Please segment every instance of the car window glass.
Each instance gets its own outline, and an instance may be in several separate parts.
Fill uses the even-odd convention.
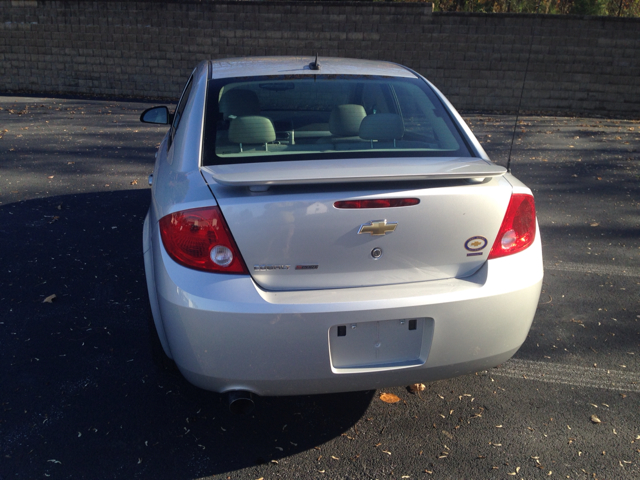
[[[368,83],[363,85],[362,99],[362,103],[368,115],[370,114],[383,113],[392,113],[391,100],[388,89],[385,84],[374,83],[370,84]]]
[[[447,123],[442,117],[437,115],[435,106],[428,97],[419,94],[417,86],[409,84],[394,85],[394,90],[402,115],[406,132],[418,135],[443,148],[450,149],[457,148],[458,144],[451,132],[452,125]]]
[[[351,96],[356,85],[349,85],[347,89],[341,84],[334,82],[328,82],[316,83],[308,82],[255,82],[239,83],[229,86],[223,90],[222,96],[234,89],[253,92],[257,96],[261,109],[265,111],[280,111],[284,109],[298,111],[331,111],[332,105],[349,103]]]
[[[446,110],[426,82],[418,79],[348,75],[311,75],[301,76],[256,77],[210,81],[204,132],[203,161],[205,165],[267,161],[344,158],[421,156],[425,157],[452,156],[470,156],[469,151]]]

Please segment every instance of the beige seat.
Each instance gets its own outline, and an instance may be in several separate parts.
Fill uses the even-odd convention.
[[[266,152],[268,149],[268,143],[275,141],[276,137],[274,126],[270,119],[262,116],[243,116],[232,119],[229,127],[228,138],[230,142],[239,144],[240,152],[243,152],[243,145],[249,145],[264,144]]]
[[[361,123],[366,116],[365,108],[361,105],[349,104],[335,106],[330,114],[329,125],[329,129],[333,137],[357,137]]]
[[[387,147],[381,144],[381,142],[389,142],[393,141],[393,147],[396,148],[396,140],[400,140],[403,136],[405,130],[402,118],[398,114],[383,113],[366,116],[363,120],[359,128],[359,137],[363,139],[370,140],[371,144],[371,148],[374,148],[374,141],[378,142],[377,146],[383,148]]]

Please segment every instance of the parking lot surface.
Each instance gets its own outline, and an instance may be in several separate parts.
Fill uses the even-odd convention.
[[[415,395],[402,387],[337,395],[259,398],[253,415],[231,416],[222,396],[196,389],[179,376],[159,370],[151,361],[147,325],[148,314],[141,248],[141,228],[150,197],[147,182],[164,129],[139,124],[138,116],[148,103],[46,98],[0,97],[0,327],[0,478],[172,478],[293,478],[435,478],[440,479],[505,478],[638,479],[640,470],[640,122],[599,118],[521,117],[516,127],[511,171],[534,190],[543,244],[545,279],[539,307],[530,335],[514,359],[495,369],[431,384]],[[514,116],[472,114],[464,116],[493,160],[505,165],[514,125]],[[382,393],[394,393],[401,401],[390,405],[379,398]]]

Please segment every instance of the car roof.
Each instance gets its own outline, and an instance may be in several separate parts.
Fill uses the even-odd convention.
[[[211,61],[211,78],[216,79],[235,77],[244,77],[276,75],[366,75],[416,78],[415,74],[405,67],[394,63],[374,60],[368,60],[327,57],[319,57],[317,62],[321,65],[319,70],[312,70],[309,64],[315,61],[315,57],[309,56],[266,56],[262,57],[244,57],[220,59]]]

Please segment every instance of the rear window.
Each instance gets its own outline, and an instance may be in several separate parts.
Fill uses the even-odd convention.
[[[303,76],[252,77],[210,81],[207,99],[203,152],[203,163],[207,165],[314,159],[422,156],[426,157],[469,156],[469,151],[451,118],[429,86],[419,79],[364,76],[311,75]]]

